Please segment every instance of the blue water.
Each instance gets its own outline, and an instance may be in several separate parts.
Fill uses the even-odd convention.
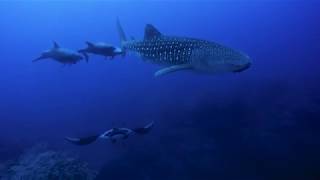
[[[0,1],[0,8],[0,73],[0,163],[17,158],[22,151],[38,143],[47,143],[51,148],[75,153],[92,168],[100,171],[97,179],[124,179],[155,180],[159,179],[206,180],[212,179],[241,180],[299,179],[312,180],[320,179],[320,140],[319,49],[320,33],[318,16],[320,3],[316,1],[289,0],[277,1],[260,0],[198,1],[183,1],[35,1]],[[109,60],[99,56],[91,56],[89,63],[81,62],[70,67],[65,67],[54,61],[49,60],[36,63],[30,62],[44,50],[52,47],[52,41],[56,41],[63,47],[77,50],[85,47],[85,41],[104,42],[120,46],[115,24],[118,16],[126,33],[138,39],[143,39],[143,30],[146,23],[151,23],[164,34],[198,38],[218,42],[247,53],[252,59],[252,67],[244,72],[211,76],[195,74],[188,72],[176,72],[160,78],[153,77],[153,73],[158,70],[159,66],[144,62],[134,54]],[[64,136],[85,136],[102,132],[113,127],[140,127],[151,121],[155,121],[155,126],[151,133],[142,137],[131,137],[121,143],[100,142],[82,147],[74,146],[64,141]]]

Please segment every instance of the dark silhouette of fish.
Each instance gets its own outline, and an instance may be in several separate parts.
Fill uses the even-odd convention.
[[[69,142],[76,145],[87,145],[92,143],[99,139],[105,139],[109,140],[113,143],[114,143],[119,139],[126,139],[131,135],[143,135],[149,133],[152,128],[154,124],[154,122],[152,122],[147,125],[141,128],[136,128],[132,129],[126,128],[113,128],[109,130],[104,132],[104,133],[86,137],[78,138],[74,138],[68,137],[64,138]]]
[[[53,48],[50,49],[45,51],[37,58],[32,61],[33,62],[34,62],[45,59],[52,59],[60,63],[65,64],[75,64],[81,60],[83,59],[82,55],[79,53],[68,49],[62,48],[55,42],[54,43]]]
[[[89,58],[88,53],[99,55],[101,55],[105,57],[111,57],[111,59],[118,55],[122,55],[123,53],[121,49],[121,48],[116,47],[112,45],[104,43],[96,43],[86,42],[87,46],[87,48],[79,50],[78,52],[81,53],[85,56],[87,62]]]
[[[117,28],[121,41],[123,53],[127,51],[135,51],[143,60],[165,66],[166,67],[156,72],[155,76],[164,75],[173,72],[183,70],[191,70],[197,72],[214,74],[218,73],[233,72],[240,72],[249,68],[251,64],[251,60],[247,55],[243,53],[217,43],[193,38],[169,36],[164,35],[157,30],[153,25],[147,24],[145,27],[144,39],[140,41],[138,40],[127,40],[127,39],[119,20],[117,20]]]

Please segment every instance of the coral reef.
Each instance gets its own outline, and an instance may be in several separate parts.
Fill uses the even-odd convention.
[[[28,150],[14,163],[8,167],[6,172],[2,179],[7,180],[91,180],[95,178],[97,174],[95,171],[89,169],[87,163],[82,162],[76,158],[71,156],[67,153],[48,150],[45,145],[38,145]]]

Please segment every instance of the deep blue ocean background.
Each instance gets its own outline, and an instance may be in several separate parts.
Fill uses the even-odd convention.
[[[320,3],[316,1],[290,0],[277,1],[273,0],[183,1],[57,1],[8,1],[0,1],[0,123],[0,164],[17,157],[26,149],[38,143],[47,143],[50,148],[73,152],[92,167],[100,172],[97,179],[102,180],[111,179],[152,180],[177,179],[186,180],[265,180],[284,179],[315,180],[320,179],[320,119],[319,50],[320,34],[319,17]],[[54,61],[49,60],[36,63],[30,62],[43,51],[52,47],[52,41],[56,41],[63,47],[77,50],[85,47],[85,41],[105,42],[120,46],[115,24],[118,16],[127,35],[142,40],[145,23],[151,23],[164,34],[198,38],[218,42],[247,53],[252,59],[252,67],[244,72],[213,76],[199,75],[187,72],[176,72],[160,78],[154,78],[153,73],[161,67],[146,63],[132,53],[125,57],[117,57],[111,61],[99,56],[92,56],[89,63],[81,62],[70,67],[65,67]],[[82,147],[74,146],[64,141],[65,136],[86,136],[102,132],[113,127],[140,127],[151,121],[155,121],[155,127],[150,134],[140,137],[131,137],[122,143],[112,144],[106,140]]]

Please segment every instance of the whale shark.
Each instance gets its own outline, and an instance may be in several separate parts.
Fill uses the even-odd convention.
[[[62,48],[55,42],[53,42],[53,47],[50,49],[45,51],[37,58],[32,61],[32,62],[36,62],[40,60],[48,59],[52,59],[60,63],[65,64],[75,64],[84,58],[82,56],[80,53],[73,51],[69,49]]]
[[[98,140],[98,139],[109,140],[113,143],[115,143],[120,139],[127,139],[129,136],[134,135],[144,135],[150,132],[154,125],[154,122],[152,122],[143,127],[130,129],[128,128],[113,128],[108,130],[103,133],[89,136],[85,137],[77,138],[66,137],[65,140],[73,144],[78,145],[87,145],[92,143]]]
[[[247,69],[251,66],[251,59],[244,53],[233,49],[215,42],[193,38],[186,37],[170,36],[162,34],[157,28],[150,24],[146,24],[144,34],[144,40],[128,40],[120,23],[119,19],[117,19],[117,29],[121,42],[121,46],[124,54],[128,51],[136,52],[144,61],[158,64],[165,67],[155,72],[154,76],[160,76],[178,71],[187,70],[192,70],[190,71],[210,74],[214,74],[230,72],[241,72]]]
[[[105,57],[111,57],[111,59],[118,55],[122,55],[123,53],[121,49],[112,45],[101,42],[97,43],[88,42],[87,40],[86,45],[87,43],[87,47],[84,49],[79,50],[78,52],[83,54],[85,57],[87,62],[89,58],[87,54],[89,53],[99,55],[101,55]]]

